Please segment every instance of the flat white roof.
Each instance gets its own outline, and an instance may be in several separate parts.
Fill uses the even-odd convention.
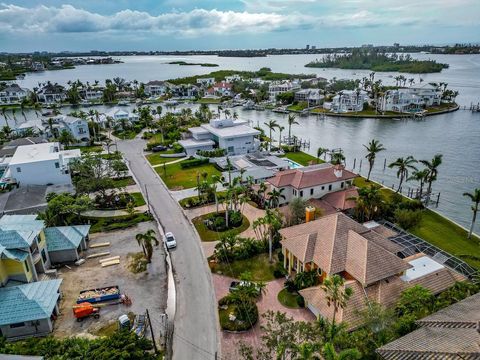
[[[249,126],[245,125],[237,125],[225,127],[218,128],[214,127],[209,124],[203,124],[202,127],[220,138],[235,138],[247,136],[252,136],[259,135],[261,131],[254,129]]]
[[[65,159],[80,157],[81,154],[79,149],[68,150],[64,150],[55,152],[55,148],[59,149],[60,147],[59,143],[39,143],[41,144],[27,145],[18,147],[15,153],[10,162],[10,165],[14,165],[28,163],[43,161],[53,160],[58,159],[61,153]]]
[[[191,148],[207,146],[212,146],[216,143],[214,141],[210,140],[201,140],[189,139],[185,139],[183,140],[179,140],[178,142],[182,147],[187,148]]]
[[[198,127],[194,127],[187,129],[193,134],[209,134],[209,131],[206,129],[200,126]]]
[[[444,268],[444,266],[431,258],[427,256],[423,256],[416,259],[407,262],[414,267],[412,267],[406,271],[405,275],[401,276],[402,280],[407,282],[424,276]]]

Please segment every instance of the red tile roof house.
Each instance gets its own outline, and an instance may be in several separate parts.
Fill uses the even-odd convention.
[[[339,309],[336,320],[346,322],[351,329],[360,325],[361,317],[357,311],[365,310],[371,300],[387,307],[394,305],[403,290],[418,284],[437,294],[451,286],[457,281],[464,281],[464,277],[423,254],[419,254],[403,259],[396,255],[401,249],[398,245],[389,240],[373,227],[369,229],[340,212],[325,216],[317,220],[279,230],[284,240],[281,241],[285,267],[290,275],[300,271],[317,270],[321,279],[337,274],[345,279],[345,286],[354,289],[345,309]],[[321,286],[315,286],[300,291],[307,307],[314,315],[332,320],[334,307],[329,307],[325,298],[325,293]]]
[[[294,197],[303,197],[305,200],[321,198],[328,194],[347,189],[351,187],[354,178],[359,175],[344,169],[342,165],[334,165],[327,163],[315,165],[295,169],[280,171],[276,173],[274,177],[267,179],[272,188],[279,189],[284,189],[282,193],[286,199],[280,199],[280,205],[289,203]]]
[[[212,95],[221,96],[232,96],[232,90],[233,84],[229,83],[223,81],[221,82],[215,83],[212,87],[207,90],[208,94]]]

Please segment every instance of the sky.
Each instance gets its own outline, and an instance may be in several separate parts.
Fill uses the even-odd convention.
[[[0,3],[0,52],[119,50],[151,51],[156,50],[190,50],[282,48],[304,48],[307,44],[323,47],[357,46],[362,44],[389,45],[397,42],[401,44],[447,44],[473,42],[480,43],[480,0],[244,0],[77,0],[68,2],[53,0],[19,0]]]

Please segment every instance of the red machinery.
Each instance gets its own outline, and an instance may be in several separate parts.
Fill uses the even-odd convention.
[[[91,316],[97,319],[100,317],[100,311],[98,307],[94,307],[91,303],[87,302],[85,302],[74,306],[73,308],[73,312],[74,316],[77,320],[79,322],[83,321],[83,319]]]

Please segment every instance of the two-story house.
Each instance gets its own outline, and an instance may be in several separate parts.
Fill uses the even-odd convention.
[[[11,84],[0,90],[0,104],[4,105],[19,104],[26,98],[27,98],[30,92],[27,88],[22,88],[17,84]]]
[[[330,110],[336,113],[355,112],[363,110],[364,102],[368,101],[368,97],[365,91],[347,90],[341,90],[338,94],[334,96],[330,105]]]
[[[164,81],[153,80],[155,81],[151,81],[147,82],[144,86],[144,89],[145,93],[149,96],[161,96],[165,95],[168,89],[167,83]]]
[[[59,115],[46,119],[42,120],[44,136],[48,139],[54,139],[59,137],[61,133],[65,130],[69,132],[76,141],[73,145],[87,145],[90,140],[90,133],[87,120],[67,115]]]
[[[323,164],[313,165],[299,168],[286,170],[277,172],[274,177],[267,179],[267,183],[274,189],[280,191],[285,198],[280,198],[280,205],[287,204],[294,198],[299,197],[306,200],[321,198],[327,194],[350,188],[354,178],[359,175],[344,169],[343,165],[334,165],[327,163]]]

